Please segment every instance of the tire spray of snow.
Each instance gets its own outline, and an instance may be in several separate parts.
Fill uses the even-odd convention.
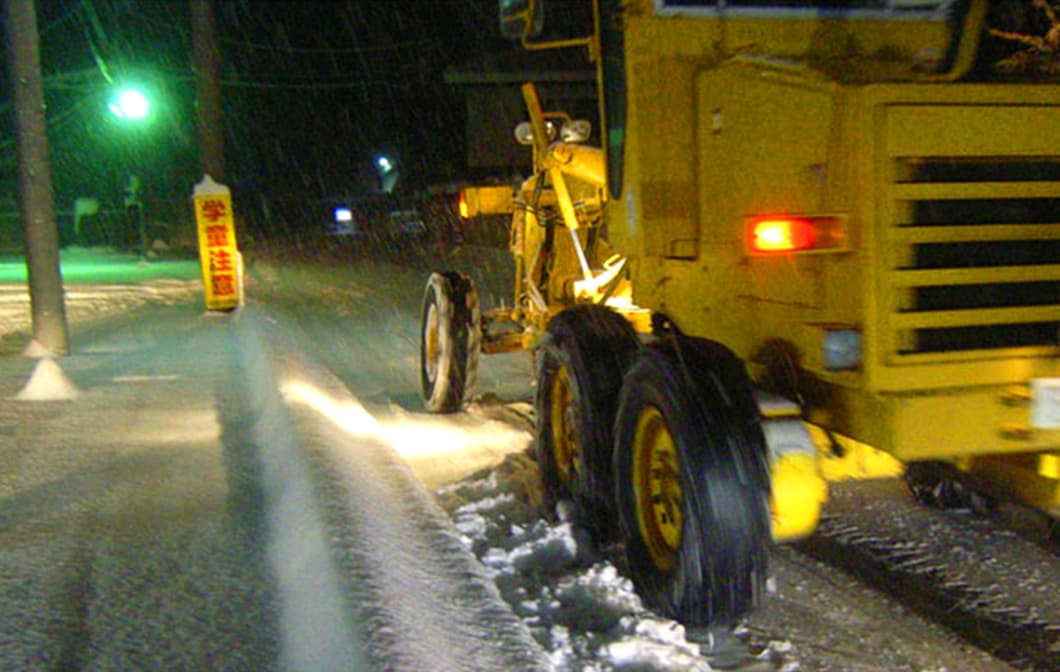
[[[298,458],[297,438],[258,330],[246,315],[237,320],[236,333],[242,345],[239,351],[254,420],[253,433],[262,458],[269,533],[267,560],[278,583],[281,601],[282,647],[281,656],[284,669],[299,671],[330,669],[370,669],[362,653],[363,645],[357,641],[355,628],[341,598],[340,581],[308,473]]]
[[[281,582],[281,620],[286,626],[284,659],[297,669],[384,669],[396,672],[494,672],[543,672],[553,667],[524,624],[500,596],[494,583],[461,541],[453,525],[389,443],[384,429],[331,373],[306,357],[295,340],[285,337],[285,325],[267,330],[244,308],[242,347],[262,355],[247,364],[249,384],[260,398],[255,438],[263,452],[270,526],[270,562]],[[340,666],[312,656],[313,636],[339,629],[350,632],[351,649],[343,650],[329,640],[339,656],[352,650],[365,664]],[[305,571],[318,572],[317,566],[302,559],[307,550],[292,547],[300,544],[312,548],[309,560],[319,561],[321,577],[306,580]],[[317,632],[302,632],[300,618]]]

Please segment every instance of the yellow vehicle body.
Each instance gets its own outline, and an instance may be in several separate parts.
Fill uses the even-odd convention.
[[[513,307],[487,313],[488,321],[493,323],[516,322],[522,329],[484,340],[483,352],[492,353],[532,348],[555,313],[577,303],[603,303],[619,310],[643,333],[650,329],[650,312],[631,304],[632,290],[622,255],[614,253],[606,239],[600,236],[606,179],[603,149],[573,143],[538,144],[534,149],[535,174],[515,190],[490,186],[465,188],[461,192],[461,202],[469,204],[468,214],[512,213],[509,247],[516,262]],[[542,109],[535,88],[528,84],[522,88],[538,137],[547,137],[546,122],[571,120],[561,113],[547,113]],[[562,226],[550,229],[544,222],[550,215],[560,221]]]
[[[647,310],[666,314],[688,334],[721,342],[747,362],[758,385],[797,400],[804,419],[824,430],[817,476],[831,479],[897,473],[896,460],[950,462],[995,496],[1011,497],[1060,516],[1060,149],[1060,88],[1050,83],[964,82],[979,40],[951,42],[952,22],[919,15],[897,21],[880,15],[695,11],[659,0],[626,0],[620,4],[621,61],[601,41],[599,6],[595,35],[581,42],[600,67],[602,118],[610,121],[606,67],[620,68],[624,82],[624,123],[607,128],[603,150],[579,149],[583,170],[554,178],[570,166],[569,147],[538,145],[535,164],[559,186],[542,195],[530,178],[515,201],[545,203],[560,210],[572,242],[558,242],[547,259],[540,256],[544,228],[534,224],[534,208],[516,208],[512,244],[519,264],[515,305],[546,263],[548,280],[528,321],[539,332],[553,313],[574,302],[612,300],[644,328]],[[764,253],[751,248],[748,224],[765,215],[828,220],[831,244],[824,249]],[[800,459],[774,472],[775,510],[790,500],[793,538],[812,531],[817,512],[799,511],[800,503],[817,497],[817,484]],[[825,354],[837,333],[852,335],[861,344],[855,362],[836,365]],[[972,2],[965,30],[981,31],[987,3]],[[606,243],[590,245],[588,238],[594,227],[606,232]],[[606,269],[618,267],[613,284],[593,280]],[[595,250],[595,258],[580,256],[582,246]]]
[[[629,257],[634,303],[669,315],[687,333],[720,341],[744,358],[762,378],[775,369],[796,365],[806,418],[823,427],[880,449],[902,461],[947,460],[1035,506],[1060,515],[1059,436],[1053,414],[1060,357],[1060,89],[1049,84],[951,82],[946,74],[916,75],[917,55],[947,50],[943,22],[760,18],[662,15],[652,0],[626,3],[624,18],[626,105],[623,187],[603,205],[610,243]],[[749,251],[746,224],[750,217],[774,213],[832,217],[842,223],[841,244],[824,251],[761,254]],[[842,329],[861,335],[862,359],[847,370],[832,370],[822,358],[826,334]]]

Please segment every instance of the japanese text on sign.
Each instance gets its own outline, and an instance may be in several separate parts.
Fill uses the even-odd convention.
[[[207,309],[214,310],[224,310],[236,307],[240,300],[241,273],[235,235],[230,193],[228,188],[215,182],[207,176],[196,186],[194,198],[196,218],[199,235],[200,255]]]

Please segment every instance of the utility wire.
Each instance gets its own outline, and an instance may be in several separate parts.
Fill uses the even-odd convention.
[[[437,46],[441,42],[436,38],[426,38],[414,40],[410,40],[384,45],[375,46],[327,47],[310,48],[306,47],[295,47],[238,40],[225,38],[220,38],[222,43],[254,49],[276,51],[294,54],[332,55],[376,53],[381,52],[393,52],[414,49],[426,45]]]
[[[256,89],[296,90],[336,90],[366,88],[377,86],[384,86],[392,88],[419,88],[420,84],[406,79],[400,80],[369,80],[361,78],[356,80],[349,80],[338,82],[274,82],[233,79],[222,79],[222,85],[233,88]]]
[[[91,0],[83,0],[82,5],[85,11],[85,17],[87,21],[84,32],[93,58],[103,77],[108,84],[114,81],[109,69],[96,44],[97,38],[105,48],[109,46],[109,39],[104,30],[102,24]]]

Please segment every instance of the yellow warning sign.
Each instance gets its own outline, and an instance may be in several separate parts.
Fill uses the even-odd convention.
[[[240,255],[237,249],[230,190],[207,175],[196,185],[193,196],[198,234],[200,257],[204,284],[206,308],[210,310],[229,310],[240,306],[242,293],[242,265]]]

